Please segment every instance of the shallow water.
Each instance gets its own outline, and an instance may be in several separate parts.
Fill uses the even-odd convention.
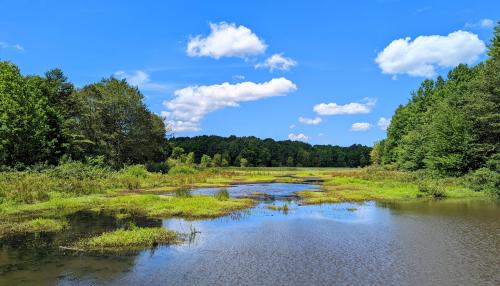
[[[344,203],[315,206],[301,206],[294,200],[293,191],[315,189],[312,185],[262,184],[237,186],[228,190],[232,196],[247,195],[254,192],[269,192],[277,201],[263,201],[254,208],[228,216],[209,220],[186,221],[181,219],[156,220],[136,219],[136,225],[161,225],[183,233],[191,232],[194,228],[201,233],[181,245],[163,246],[129,255],[109,256],[76,255],[70,252],[62,252],[53,246],[83,234],[117,228],[121,224],[109,217],[80,214],[71,217],[72,233],[17,238],[0,242],[0,285],[198,285],[387,285],[500,285],[500,206],[497,202],[444,200],[385,204],[370,202],[360,204]],[[265,207],[273,204],[280,205],[289,204],[289,212],[274,211]],[[204,189],[196,192],[211,194],[215,189]]]

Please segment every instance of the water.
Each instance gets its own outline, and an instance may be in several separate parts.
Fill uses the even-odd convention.
[[[127,255],[102,256],[82,255],[61,251],[53,246],[82,234],[117,228],[120,223],[109,217],[80,214],[71,217],[72,233],[18,238],[0,242],[0,285],[244,285],[500,285],[500,206],[497,202],[479,201],[457,201],[451,200],[384,204],[372,202],[360,204],[345,203],[310,206],[299,206],[292,192],[316,188],[310,185],[263,184],[237,186],[228,190],[232,196],[248,195],[257,192],[269,192],[270,196],[252,209],[228,216],[210,220],[187,221],[180,219],[156,220],[136,219],[135,224],[146,226],[164,226],[183,233],[196,229],[199,233],[192,240],[180,245],[166,246]],[[280,205],[289,204],[289,212],[274,211],[265,207],[273,204]],[[198,193],[213,193],[215,189],[201,189]]]

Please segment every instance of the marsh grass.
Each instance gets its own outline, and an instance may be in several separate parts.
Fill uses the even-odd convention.
[[[81,240],[75,243],[74,248],[78,250],[104,252],[119,252],[124,251],[137,250],[154,247],[163,244],[169,244],[177,242],[177,234],[174,232],[160,227],[150,228],[142,228],[134,227],[128,230],[120,229],[113,231],[104,233],[98,236]]]
[[[45,232],[57,232],[62,230],[68,227],[68,222],[64,220],[46,219],[42,218],[34,219],[22,222],[3,222],[0,226],[0,238],[7,236],[22,234],[34,233]]]
[[[270,205],[266,206],[266,208],[276,211],[284,211],[282,212],[287,213],[289,211],[289,207],[287,203],[284,203],[284,204],[280,206],[276,205]]]

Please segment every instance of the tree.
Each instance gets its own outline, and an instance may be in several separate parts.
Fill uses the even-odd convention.
[[[120,166],[126,163],[142,163],[148,161],[162,161],[165,156],[165,127],[161,118],[157,115],[150,112],[143,103],[143,96],[137,88],[129,86],[125,80],[110,78],[95,84],[88,85],[76,92],[79,109],[77,119],[77,127],[80,137],[87,140],[88,144],[83,148],[82,155],[103,155],[107,162],[115,166]]]
[[[52,152],[55,142],[48,136],[51,132],[51,128],[48,122],[48,99],[43,93],[41,87],[43,79],[35,76],[31,77],[23,78],[20,73],[19,69],[13,64],[6,62],[0,62],[0,164],[6,165],[25,164],[32,164],[38,162],[47,160]]]
[[[248,160],[244,158],[240,158],[240,167],[248,167],[249,165],[249,164]]]
[[[212,164],[210,156],[209,156],[205,154],[203,154],[201,158],[200,164],[202,168],[203,167],[206,168],[211,167],[211,163]]]
[[[212,162],[215,167],[221,167],[222,165],[222,155],[218,153],[213,156]]]

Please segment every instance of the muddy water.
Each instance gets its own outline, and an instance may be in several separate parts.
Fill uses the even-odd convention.
[[[168,246],[120,256],[92,256],[60,251],[56,246],[75,237],[93,232],[97,233],[119,227],[128,221],[118,222],[109,217],[86,214],[78,214],[70,218],[71,232],[54,235],[36,235],[0,241],[0,285],[242,285],[500,285],[500,206],[497,202],[452,200],[383,204],[371,202],[360,204],[345,203],[316,206],[300,206],[292,192],[316,188],[310,185],[282,184],[238,185],[227,190],[234,196],[242,196],[257,192],[269,193],[268,197],[254,208],[228,216],[210,220],[187,221],[180,219],[156,220],[136,219],[134,223],[141,226],[163,226],[185,233],[196,229],[199,233],[184,244]],[[280,205],[289,204],[289,211],[285,213],[268,209],[269,205]],[[206,194],[214,193],[215,189],[203,189],[196,192]]]

